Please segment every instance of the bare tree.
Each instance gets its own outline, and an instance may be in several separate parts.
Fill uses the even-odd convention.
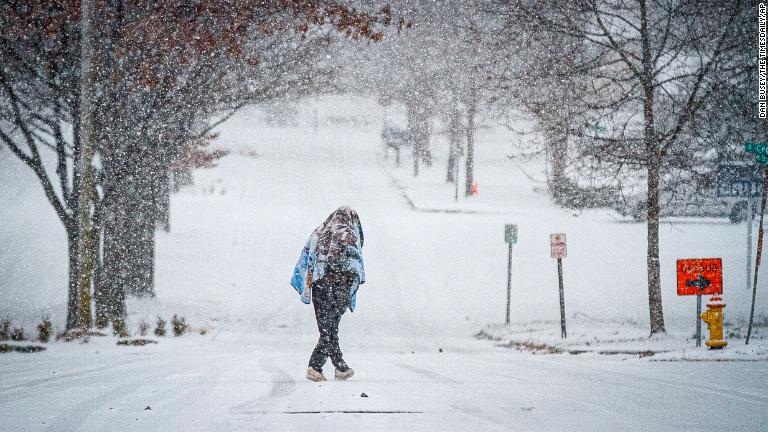
[[[689,135],[697,119],[714,101],[714,96],[745,70],[732,61],[741,39],[734,36],[736,27],[748,16],[749,9],[744,2],[692,2],[681,0],[654,1],[592,0],[569,3],[536,0],[524,2],[502,2],[510,19],[525,23],[529,31],[554,34],[577,40],[584,48],[583,54],[567,72],[574,77],[581,77],[589,83],[589,90],[574,103],[579,105],[579,112],[591,114],[593,129],[575,128],[570,133],[577,139],[579,159],[593,168],[621,175],[642,172],[646,179],[647,223],[647,261],[650,332],[654,334],[665,332],[659,273],[659,228],[661,183],[672,166],[695,151],[681,138]]]
[[[225,118],[245,104],[284,95],[291,85],[308,78],[304,64],[317,60],[318,50],[296,48],[286,56],[271,52],[289,39],[319,41],[328,30],[354,38],[380,40],[383,34],[377,29],[392,22],[388,6],[375,14],[362,13],[334,1],[279,1],[209,2],[195,5],[173,0],[157,2],[94,1],[91,6],[100,19],[94,21],[92,31],[99,44],[94,45],[92,74],[94,99],[92,116],[94,161],[82,164],[72,163],[81,159],[83,112],[79,97],[82,80],[81,3],[61,0],[40,0],[0,5],[0,141],[36,174],[50,203],[65,228],[68,237],[69,267],[67,329],[90,325],[90,286],[78,286],[80,280],[89,280],[96,271],[97,324],[121,326],[126,291],[151,294],[155,226],[166,191],[169,168],[189,144],[206,137],[218,119]],[[92,214],[92,228],[88,240],[100,247],[80,266],[78,258],[84,211]],[[95,182],[82,181],[92,175]]]

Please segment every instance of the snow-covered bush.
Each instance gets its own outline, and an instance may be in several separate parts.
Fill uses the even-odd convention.
[[[160,317],[157,318],[156,326],[154,332],[155,335],[159,337],[163,337],[165,336],[167,332],[166,327],[166,321],[164,320]]]
[[[183,335],[186,330],[187,330],[188,326],[183,316],[178,316],[174,314],[171,321],[174,335],[177,337]]]
[[[45,343],[49,341],[51,336],[53,332],[53,327],[51,322],[49,318],[45,317],[42,321],[37,327],[38,331],[38,341]]]

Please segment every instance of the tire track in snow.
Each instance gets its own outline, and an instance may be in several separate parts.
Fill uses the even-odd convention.
[[[117,400],[127,399],[138,391],[145,384],[157,382],[151,378],[158,375],[167,376],[166,370],[175,370],[180,366],[178,362],[168,360],[163,363],[152,365],[152,375],[142,375],[141,373],[125,374],[136,378],[128,382],[105,391],[99,391],[99,389],[89,389],[88,394],[93,392],[94,396],[77,403],[73,406],[65,408],[59,413],[46,429],[51,432],[79,431],[87,421],[90,415],[97,413],[99,408],[113,403]],[[109,383],[109,379],[100,382]]]
[[[471,418],[476,421],[481,421],[486,424],[481,430],[488,430],[489,425],[496,430],[509,430],[507,423],[498,419],[487,412],[487,405],[485,410],[481,407],[473,406],[465,403],[453,402],[450,406],[450,413],[456,413]],[[402,363],[398,363],[397,366],[417,375],[455,388],[451,390],[454,394],[464,394],[468,391],[477,394],[481,393],[473,389],[467,387],[464,383],[433,371]]]
[[[754,394],[750,394],[727,388],[698,384],[687,382],[673,382],[668,379],[664,379],[649,377],[641,377],[629,373],[612,371],[611,374],[639,383],[651,381],[659,385],[685,390],[692,390],[717,396],[721,396],[744,402],[758,402],[768,404],[768,397],[758,395]]]
[[[259,362],[260,367],[272,375],[272,387],[268,397],[271,398],[279,398],[287,396],[295,390],[296,383],[293,377],[289,375],[286,371],[274,365],[274,358],[262,358]]]
[[[268,357],[259,359],[258,365],[271,376],[271,387],[268,393],[256,398],[248,400],[231,408],[230,412],[241,415],[263,414],[266,408],[272,405],[279,399],[286,397],[295,391],[296,384],[295,379],[284,370],[276,366],[273,357]]]
[[[72,371],[59,374],[52,374],[44,378],[40,378],[32,379],[26,382],[13,385],[4,389],[0,390],[0,396],[4,396],[22,391],[29,390],[42,385],[48,386],[53,385],[57,385],[61,382],[73,379],[79,379],[93,375],[97,375],[105,371],[132,365],[137,363],[138,360],[147,360],[147,358],[140,357],[135,359],[125,360],[113,363],[107,363],[101,366]]]
[[[88,416],[95,412],[97,407],[101,406],[105,401],[109,401],[119,397],[125,397],[136,391],[138,385],[145,380],[135,380],[124,385],[116,387],[104,393],[98,393],[94,396],[78,403],[72,407],[68,407],[59,414],[56,417],[46,430],[50,432],[58,432],[79,431],[88,418]]]
[[[407,370],[418,375],[435,381],[457,385],[461,384],[461,382],[451,378],[429,370],[401,363],[396,366]]]
[[[208,368],[195,361],[180,366],[185,372],[176,372],[180,367],[178,363],[174,364],[171,372],[162,374],[149,382],[144,381],[132,391],[110,400],[99,407],[103,411],[105,406],[110,405],[110,414],[112,407],[131,405],[136,406],[139,412],[131,411],[124,412],[113,411],[119,417],[97,416],[94,422],[88,423],[89,429],[102,431],[115,430],[126,430],[125,422],[132,424],[137,419],[144,422],[135,425],[134,429],[143,430],[190,430],[189,416],[183,415],[177,415],[172,418],[165,418],[158,423],[158,418],[153,418],[155,412],[166,416],[168,412],[177,413],[181,412],[179,408],[185,409],[190,406],[204,406],[210,402],[211,396],[211,390],[217,388],[222,379],[221,374],[210,374]],[[154,391],[150,394],[137,395],[140,389],[155,386],[162,391]],[[150,413],[144,413],[143,407],[145,403],[137,403],[139,397],[145,398],[146,404],[151,407]],[[143,413],[145,417],[135,417]],[[158,428],[158,424],[162,425],[162,429]]]
[[[650,381],[657,385],[679,390],[691,390],[706,394],[725,397],[742,402],[761,403],[768,404],[768,397],[742,392],[736,390],[687,382],[672,381],[668,378],[664,379],[646,376],[641,376],[626,372],[621,372],[613,370],[609,371],[590,365],[579,363],[577,367],[566,368],[564,363],[550,364],[534,361],[525,361],[526,367],[537,369],[541,371],[565,374],[572,378],[577,377],[586,381],[598,381],[607,385],[622,387],[628,384],[634,387],[638,385],[648,385]],[[499,373],[499,375],[513,379],[519,378],[505,373]],[[591,372],[584,372],[587,368]]]

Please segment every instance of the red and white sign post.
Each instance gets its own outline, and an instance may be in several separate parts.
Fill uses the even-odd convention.
[[[566,257],[567,255],[566,235],[562,233],[556,234],[550,234],[550,239],[551,257],[559,260]]]
[[[551,256],[553,259],[557,259],[560,305],[561,323],[561,338],[567,338],[565,316],[564,293],[563,280],[562,259],[567,256],[566,236],[562,233],[550,234],[550,244]]]

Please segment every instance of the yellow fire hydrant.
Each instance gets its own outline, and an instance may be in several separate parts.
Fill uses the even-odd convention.
[[[723,315],[722,310],[725,306],[719,294],[714,294],[706,305],[708,309],[700,315],[701,319],[708,325],[709,333],[709,340],[704,343],[711,348],[709,349],[720,349],[726,346],[727,344],[723,337]]]

